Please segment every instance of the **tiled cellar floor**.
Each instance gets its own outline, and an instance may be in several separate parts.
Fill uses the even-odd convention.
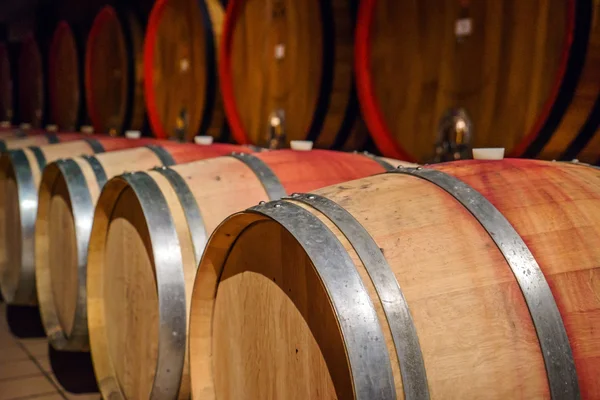
[[[99,394],[74,395],[64,390],[53,375],[48,358],[48,347],[46,339],[18,339],[10,333],[6,319],[6,305],[1,302],[0,307],[0,400],[32,399],[41,400],[53,400],[76,399],[82,400],[101,399]]]

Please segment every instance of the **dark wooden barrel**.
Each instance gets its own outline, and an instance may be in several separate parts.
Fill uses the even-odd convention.
[[[34,128],[42,128],[47,117],[46,110],[44,63],[42,50],[34,35],[30,34],[23,39],[19,53],[18,68],[18,108],[19,122],[29,124]]]
[[[15,73],[17,72],[16,64],[18,55],[17,50],[17,46],[8,42],[0,43],[0,121],[10,125],[15,122],[16,113],[15,111],[17,103],[16,95],[17,93],[17,81]]]
[[[96,132],[107,132],[115,134],[121,134],[127,129],[142,130],[144,123],[143,74],[142,64],[143,36],[143,28],[139,21],[132,11],[106,5],[96,16],[87,39],[85,59],[85,86],[87,110]]]
[[[211,235],[196,274],[189,314],[189,344],[192,392],[195,398],[251,398],[426,399],[433,398],[540,399],[599,399],[600,313],[600,169],[575,163],[509,159],[497,161],[466,160],[420,168],[404,168],[260,205],[227,218]]]
[[[238,143],[269,144],[273,136],[278,137],[281,128],[272,128],[282,120],[271,116],[283,115],[284,146],[291,140],[312,140],[321,148],[361,148],[367,136],[357,121],[358,113],[353,80],[352,56],[355,2],[347,0],[267,1],[231,0],[228,5],[221,49],[220,80],[227,115],[234,138]]]
[[[193,0],[157,0],[151,12],[147,27],[144,48],[144,85],[146,104],[149,119],[154,135],[161,138],[176,137],[189,141],[196,135],[209,135],[219,139],[225,139],[226,132],[225,119],[218,90],[217,77],[217,46],[219,41],[224,11],[218,0],[201,1]]]
[[[385,155],[424,162],[433,158],[442,119],[457,110],[464,110],[471,124],[472,147],[504,147],[511,156],[554,158],[573,158],[583,149],[598,128],[598,99],[600,84],[600,63],[598,3],[591,0],[573,0],[529,1],[509,0],[420,2],[385,0],[362,0],[359,11],[355,53],[355,61],[360,101],[364,117],[375,142]],[[600,147],[595,145],[581,153],[588,159],[591,154],[600,154]]]
[[[60,21],[55,29],[49,51],[48,70],[48,83],[51,120],[62,130],[77,130],[85,117],[83,86],[83,51],[80,37],[74,32],[74,28],[65,21]]]
[[[167,169],[114,178],[105,185],[97,203],[90,239],[87,268],[88,323],[92,356],[101,392],[104,398],[190,398],[190,379],[186,351],[187,326],[186,319],[194,275],[205,245],[213,230],[227,215],[260,201],[386,171],[382,161],[366,155],[316,150],[309,152],[283,150],[241,155],[237,154],[173,166]],[[167,357],[158,353],[157,348],[173,349]],[[148,340],[137,340],[139,332],[146,332]],[[391,161],[386,167],[394,168],[401,162]],[[205,398],[201,390],[193,398]],[[253,396],[258,399],[270,396]]]

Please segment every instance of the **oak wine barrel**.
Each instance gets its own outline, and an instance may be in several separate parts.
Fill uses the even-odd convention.
[[[18,66],[18,118],[19,122],[30,124],[34,128],[41,128],[44,124],[47,118],[46,111],[46,96],[44,62],[41,48],[34,35],[30,34],[23,39],[19,53]]]
[[[158,138],[176,137],[183,140],[190,140],[197,135],[207,135],[224,140],[227,132],[217,81],[217,47],[220,39],[222,22],[224,13],[219,0],[157,0],[152,9],[148,22],[144,45],[144,87],[147,112],[153,132]]]
[[[60,143],[83,139],[89,136],[89,135],[81,133],[76,133],[64,132],[58,133],[48,132],[41,130],[36,131],[27,131],[26,135],[13,135],[4,137],[0,136],[0,152],[5,152],[9,150],[23,149],[32,146],[42,146],[44,145]]]
[[[280,139],[282,145],[287,146],[291,140],[311,140],[320,148],[362,148],[366,139],[366,131],[360,122],[354,84],[352,58],[354,22],[356,2],[347,0],[307,1],[298,2],[289,0],[263,1],[230,0],[228,4],[219,67],[221,88],[227,116],[233,136],[238,143],[252,143],[264,146],[280,133],[271,134],[272,128],[283,117],[284,141]]]
[[[38,189],[43,170],[47,164],[62,158],[67,158],[77,155],[90,155],[107,151],[112,151],[145,145],[154,141],[149,139],[137,139],[111,138],[99,135],[64,143],[52,144],[39,147],[34,146],[3,153],[0,157],[0,289],[7,304],[32,305],[37,304],[35,282],[34,247],[34,231],[38,200]]]
[[[83,86],[83,56],[84,58],[82,39],[74,32],[74,28],[65,21],[60,21],[54,33],[50,47],[48,65],[48,84],[50,108],[52,122],[58,125],[61,130],[73,130],[78,129],[85,119],[85,112]]]
[[[120,134],[129,129],[142,131],[144,124],[145,112],[143,94],[143,27],[133,12],[129,10],[112,7],[107,5],[99,12],[94,21],[87,39],[85,59],[85,88],[87,109],[95,131],[116,134]]]
[[[0,121],[10,125],[16,121],[17,89],[17,81],[16,77],[17,69],[18,45],[8,42],[0,42]]]
[[[167,169],[117,177],[107,183],[97,203],[88,254],[87,286],[88,322],[91,353],[101,392],[105,398],[115,397],[132,399],[156,397],[165,398],[189,398],[190,384],[186,351],[187,312],[195,271],[209,235],[222,219],[236,211],[270,198],[278,198],[298,190],[307,190],[385,171],[385,167],[375,159],[364,155],[322,151],[302,152],[282,150],[253,154],[239,154],[175,166]],[[157,348],[169,348],[169,352],[159,354]]]
[[[35,259],[37,294],[42,319],[51,344],[56,350],[89,351],[85,290],[86,286],[87,253],[94,209],[104,184],[113,177],[127,172],[148,170],[158,167],[167,167],[236,152],[252,152],[249,148],[225,144],[218,144],[207,146],[166,141],[158,141],[154,144],[138,148],[60,160],[48,165],[42,175],[39,191],[38,209],[35,228]]]
[[[600,3],[595,0],[575,0],[427,1],[366,0],[361,2],[357,26],[355,57],[358,92],[364,117],[375,143],[384,155],[423,162],[433,159],[446,116],[460,110],[464,111],[471,126],[471,147],[503,147],[513,156],[571,160],[576,157],[592,163],[600,154],[600,138],[595,137],[600,121]]]
[[[325,188],[314,192],[260,205],[228,218],[214,231],[198,269],[191,299],[189,345],[193,398],[339,398],[343,399],[442,398],[599,398],[598,373],[600,322],[600,171],[590,166],[529,160],[508,159],[499,161],[462,161],[423,168],[406,168]]]

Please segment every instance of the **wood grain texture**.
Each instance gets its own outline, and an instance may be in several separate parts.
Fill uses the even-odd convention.
[[[111,328],[107,330],[110,356],[114,360],[123,360],[113,364],[119,384],[127,399],[150,398],[150,390],[154,376],[153,369],[148,367],[156,364],[158,349],[158,314],[154,312],[158,304],[152,265],[151,253],[145,250],[150,244],[149,234],[136,232],[134,223],[144,219],[142,208],[136,207],[136,211],[131,210],[136,201],[133,191],[126,191],[123,195],[121,204],[115,208],[107,243],[107,269],[102,282],[104,289],[106,324]],[[129,313],[130,308],[140,312],[135,315]],[[125,269],[119,267],[124,264],[130,267]]]
[[[185,180],[201,212],[206,234],[210,234],[226,216],[267,198],[267,194],[259,179],[244,163],[231,157],[220,157],[213,159],[194,162],[170,167]],[[123,379],[115,376],[125,365],[111,369],[106,366],[123,363],[123,359],[103,351],[109,346],[106,340],[111,340],[104,331],[108,326],[107,306],[99,304],[105,302],[105,293],[100,290],[99,282],[103,281],[109,257],[115,263],[110,267],[117,270],[130,268],[129,263],[118,257],[113,259],[106,253],[110,250],[105,244],[111,234],[110,228],[115,220],[112,216],[112,208],[121,201],[120,191],[127,185],[117,178],[108,184],[98,201],[95,220],[103,222],[94,224],[90,244],[93,254],[88,260],[88,317],[98,323],[90,326],[90,342],[97,375],[106,381]],[[381,166],[369,158],[362,155],[320,151],[296,152],[283,150],[254,154],[270,167],[278,177],[288,193],[306,190],[384,171]],[[185,279],[186,307],[190,304],[192,287],[197,265],[190,229],[182,206],[168,181],[157,172],[151,170],[150,175],[158,186],[168,205],[168,212],[173,220],[183,262],[180,267]],[[127,315],[144,315],[145,321],[157,321],[158,308],[154,308],[150,316],[146,308],[142,311],[136,302],[124,302],[121,306]],[[144,260],[161,246],[162,242],[151,241],[150,246],[131,249],[128,257],[137,257],[134,252],[145,251],[149,254],[139,257]],[[191,381],[186,360],[180,390],[180,396],[188,395]],[[152,226],[147,218],[143,221],[128,219],[132,225],[144,224],[140,231],[153,231],[157,229],[166,234],[162,227]],[[162,266],[150,265],[144,273],[150,274]],[[114,388],[108,384],[102,395],[108,396]],[[154,370],[155,362],[148,362],[145,368]],[[132,203],[118,207],[142,207]],[[152,285],[152,290],[163,284],[159,281]],[[151,199],[138,198],[138,203],[147,202]],[[151,376],[150,371],[145,371],[139,376]],[[150,384],[150,380],[144,380],[146,386]],[[326,383],[325,388],[331,389]]]
[[[43,61],[39,46],[36,40],[33,36],[28,36],[23,41],[19,57],[18,66],[19,70],[18,81],[18,87],[19,121],[29,123],[35,128],[39,128],[43,126],[45,115],[44,82]]]
[[[198,134],[219,137],[224,120],[224,114],[219,109],[219,102],[210,105],[207,101],[207,91],[216,85],[216,76],[209,73],[214,67],[216,60],[207,58],[211,55],[207,48],[217,46],[223,15],[222,8],[216,0],[207,1],[210,12],[206,16],[213,26],[207,26],[204,20],[203,11],[196,0],[162,0],[155,3],[148,26],[144,51],[146,103],[153,130],[158,137],[177,136],[177,129],[183,129],[185,139],[190,140]],[[212,114],[206,109],[214,106],[216,111]],[[206,132],[200,132],[202,123]],[[218,39],[211,40],[213,36]],[[208,119],[204,121],[205,115]]]
[[[449,194],[429,182],[408,175],[384,174],[336,185],[315,192],[345,207],[370,234],[384,255],[408,303],[417,332],[427,372],[431,398],[549,398],[548,383],[538,340],[526,303],[509,265],[479,221]],[[297,392],[312,391],[312,397],[322,397],[320,386],[337,372],[347,376],[332,380],[338,398],[347,398],[352,387],[349,364],[343,356],[326,363],[327,370],[316,382],[307,371],[323,368],[322,358],[335,342],[345,348],[347,341],[334,323],[322,337],[318,329],[329,325],[327,314],[332,300],[321,285],[301,285],[297,277],[315,270],[296,239],[269,218],[246,212],[230,218],[214,232],[198,270],[192,298],[190,329],[190,359],[194,396],[205,398],[295,397]],[[600,236],[600,173],[592,168],[576,165],[509,159],[497,162],[459,162],[430,167],[454,175],[481,193],[508,219],[534,255],[548,281],[562,317],[574,355],[582,398],[598,398],[600,387],[596,380],[600,343],[598,336],[600,320],[599,240]],[[378,295],[373,290],[364,266],[341,231],[324,215],[309,206],[294,202],[315,215],[339,239],[358,270],[384,331],[388,328]],[[318,311],[304,314],[306,303],[295,300],[306,297],[310,301],[323,295]],[[290,382],[290,392],[278,382],[287,382],[294,375],[303,382]],[[386,339],[389,355],[395,355],[394,343]],[[305,348],[317,355],[311,359],[302,353]],[[316,339],[316,347],[305,341],[298,337]],[[399,363],[395,356],[389,357],[392,365]],[[398,397],[404,397],[395,379]],[[295,253],[293,261],[286,254]]]
[[[86,96],[88,109],[95,131],[104,132],[123,133],[125,129],[142,130],[144,118],[142,51],[143,28],[131,12],[123,11],[119,17],[118,11],[110,6],[106,6],[99,12],[94,21],[87,41],[85,62],[86,66]]]
[[[47,235],[49,242],[46,256],[51,267],[50,272],[52,284],[51,290],[54,301],[54,306],[57,311],[59,322],[66,332],[70,332],[73,326],[78,294],[77,242],[75,232],[75,224],[65,179],[59,179],[54,189],[56,194],[51,200],[50,210],[47,216],[49,229]]]
[[[334,144],[346,118],[350,101],[353,82],[352,55],[353,39],[353,23],[350,2],[336,0],[325,2],[312,1],[272,0],[252,1],[241,0],[231,2],[228,8],[226,28],[233,31],[227,33],[230,42],[223,44],[222,50],[227,76],[223,77],[221,82],[226,100],[228,117],[237,140],[242,143],[267,144],[269,139],[270,115],[280,109],[285,115],[286,147],[290,140],[302,140],[314,134],[317,146],[324,148],[330,147]],[[324,9],[332,15],[323,15]]]
[[[561,121],[552,137],[542,150],[541,157],[548,159],[564,159],[563,153],[574,140],[581,131],[587,119],[592,117],[598,110],[593,108],[596,103],[600,102],[600,4],[599,0],[594,0],[589,18],[590,22],[589,42],[587,46],[585,59],[578,85],[568,111]],[[596,127],[591,140],[584,146],[580,152],[570,155],[570,159],[574,157],[584,162],[595,163],[600,156],[600,127],[596,121]]]
[[[474,129],[472,146],[477,147],[505,147],[509,153],[531,132],[555,95],[555,85],[562,80],[564,53],[568,47],[569,9],[567,0],[537,1],[524,2],[511,0],[467,2],[463,3],[451,0],[415,2],[377,0],[375,4],[370,33],[369,72],[374,96],[386,126],[395,141],[417,160],[423,161],[432,159],[440,117],[451,108],[464,108],[472,120]],[[462,38],[455,36],[455,23],[468,17],[472,24],[472,34]],[[387,154],[398,157],[390,150],[381,148]]]
[[[80,85],[80,73],[79,56],[74,34],[71,28],[67,23],[63,21],[58,26],[54,34],[50,48],[50,52],[48,65],[49,98],[52,122],[58,125],[61,130],[74,130],[78,128],[81,99],[83,95]]]

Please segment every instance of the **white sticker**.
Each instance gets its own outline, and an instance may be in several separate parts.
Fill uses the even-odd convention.
[[[468,36],[472,34],[472,20],[469,18],[461,18],[463,19],[458,19],[455,24],[455,36],[460,37]]]
[[[285,56],[285,45],[283,44],[279,44],[275,46],[274,51],[274,56],[276,60],[280,60],[284,58]]]

